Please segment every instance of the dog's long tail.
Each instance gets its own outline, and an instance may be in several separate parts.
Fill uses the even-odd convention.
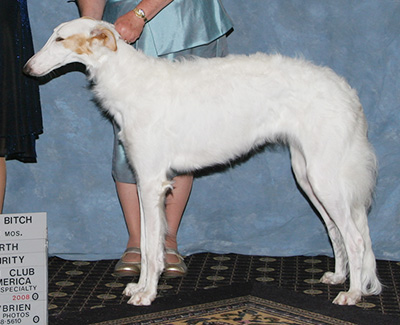
[[[378,278],[376,268],[376,261],[375,256],[372,249],[372,244],[369,233],[369,229],[366,215],[367,211],[362,208],[361,209],[353,211],[353,218],[355,219],[357,228],[358,228],[363,238],[364,242],[364,250],[365,248],[362,264],[361,278],[362,282],[362,291],[363,295],[374,295],[379,294],[382,290],[382,286]]]
[[[356,144],[351,148],[347,164],[346,162],[348,177],[346,179],[352,183],[345,185],[349,192],[351,203],[350,205],[352,217],[364,241],[364,254],[362,264],[362,293],[365,295],[379,294],[382,290],[382,286],[378,278],[376,270],[376,260],[372,248],[372,244],[370,236],[367,217],[368,211],[372,203],[373,193],[375,186],[377,174],[377,159],[371,144],[367,141],[366,127],[360,130],[360,136],[355,140]]]

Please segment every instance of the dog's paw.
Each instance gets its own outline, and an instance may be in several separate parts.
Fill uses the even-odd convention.
[[[141,291],[142,290],[141,285],[140,287],[138,283],[128,283],[123,292],[124,295],[131,297],[135,295],[136,293]]]
[[[138,292],[135,294],[131,296],[127,303],[132,305],[139,306],[147,306],[151,305],[152,301],[154,301],[155,298],[157,294],[149,291],[141,291],[143,292]]]
[[[341,284],[345,282],[346,278],[346,276],[337,274],[332,272],[326,272],[322,277],[320,280],[321,283],[328,284],[333,284],[333,285],[337,284]]]
[[[358,291],[353,292],[350,291],[346,292],[340,292],[334,300],[333,303],[339,305],[354,305],[360,301],[361,299],[361,292],[356,292]]]
[[[127,303],[132,305],[139,306],[146,306],[151,305],[151,302],[156,298],[157,290],[146,290],[144,287],[137,283],[129,283],[126,287],[123,292],[123,294],[130,297],[130,298]]]

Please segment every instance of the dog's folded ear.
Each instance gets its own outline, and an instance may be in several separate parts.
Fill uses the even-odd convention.
[[[104,27],[100,27],[93,30],[92,29],[91,36],[91,42],[96,42],[108,48],[113,51],[117,51],[117,44],[116,39],[114,33],[110,30]]]

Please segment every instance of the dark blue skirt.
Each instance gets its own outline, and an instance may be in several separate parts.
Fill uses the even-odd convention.
[[[38,81],[24,75],[22,69],[25,63],[34,53],[26,0],[1,0],[0,13],[0,76],[1,80],[0,87],[0,157],[6,157],[6,159],[17,159],[24,162],[36,162],[36,157],[35,142],[38,137],[43,131]]]

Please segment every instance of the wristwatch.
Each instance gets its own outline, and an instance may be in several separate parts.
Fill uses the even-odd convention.
[[[142,10],[144,9],[136,8],[134,9],[133,10],[133,11],[137,17],[138,17],[144,20],[145,23],[147,23],[147,19],[144,11]]]

